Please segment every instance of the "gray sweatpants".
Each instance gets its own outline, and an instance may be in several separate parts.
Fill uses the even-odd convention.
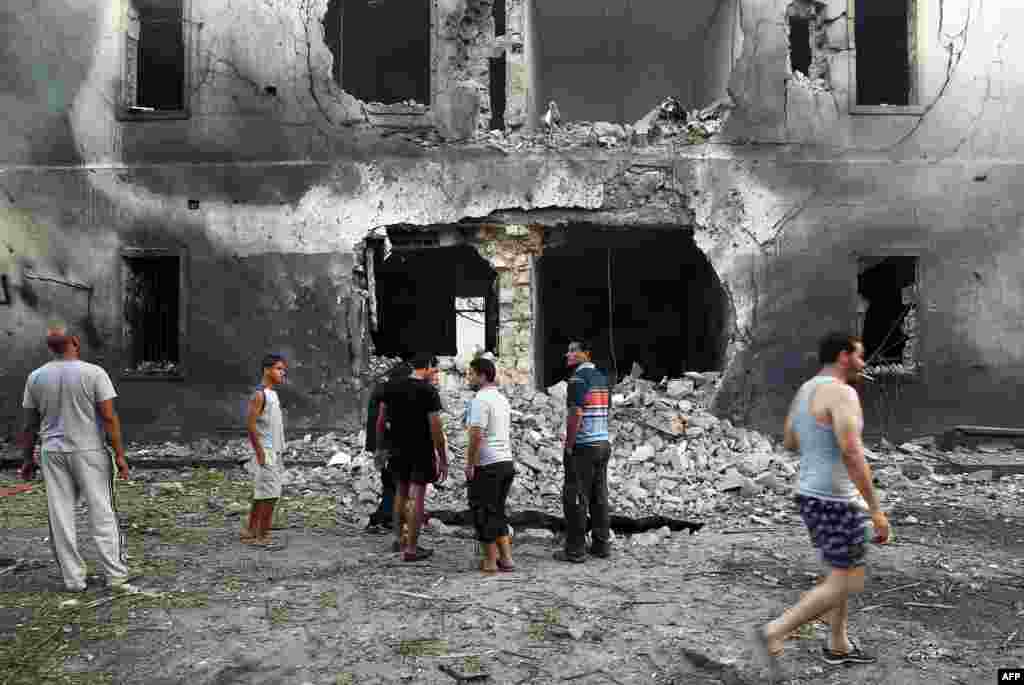
[[[108,582],[122,580],[128,575],[121,536],[114,508],[114,470],[111,458],[105,450],[96,450],[73,452],[58,452],[42,450],[41,465],[46,485],[51,545],[67,589],[84,589],[86,582],[86,571],[83,559],[78,549],[76,537],[76,505],[80,496],[84,497],[88,507],[91,531],[100,555],[100,562]]]

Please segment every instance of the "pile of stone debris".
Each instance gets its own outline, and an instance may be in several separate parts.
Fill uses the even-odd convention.
[[[675,97],[668,97],[652,109],[649,113],[633,124],[565,119],[551,130],[531,132],[517,129],[510,131],[493,130],[483,134],[479,142],[506,152],[537,150],[555,147],[560,149],[581,148],[607,148],[638,147],[679,144],[702,144],[722,129],[733,106],[730,98],[719,100],[704,108],[687,111]],[[426,130],[404,135],[407,139],[428,148],[443,147],[445,143],[436,131]]]
[[[614,388],[610,423],[613,454],[609,468],[610,499],[615,512],[627,516],[699,516],[741,498],[758,498],[762,505],[789,493],[796,470],[796,457],[775,448],[770,438],[715,417],[705,407],[719,380],[718,373],[690,373],[683,378],[656,382],[630,376]],[[502,386],[513,407],[512,441],[519,474],[510,497],[510,508],[559,512],[561,507],[562,461],[566,384],[562,382],[541,393],[523,386]],[[330,434],[314,439],[311,435],[289,442],[284,459],[309,461],[315,455],[324,461],[322,466],[289,468],[287,475],[289,487],[295,494],[331,489],[345,506],[365,509],[376,501],[380,486],[369,454],[362,453],[363,434]],[[445,426],[453,461],[449,482],[430,491],[429,507],[460,509],[465,506],[464,478],[461,472],[467,440],[463,422],[466,404],[473,394],[467,389],[444,390]],[[237,451],[245,458],[246,447],[238,440]],[[778,512],[787,508],[780,498]]]

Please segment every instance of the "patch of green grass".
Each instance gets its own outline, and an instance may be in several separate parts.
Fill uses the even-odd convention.
[[[231,593],[238,593],[241,589],[241,583],[239,579],[233,577],[229,577],[224,580],[223,587],[226,592]]]
[[[542,618],[540,622],[531,622],[527,629],[527,634],[530,639],[535,640],[544,640],[547,636],[548,631],[551,626],[560,624],[560,616],[559,611],[555,608],[544,609]]]
[[[288,620],[288,608],[283,606],[281,607],[274,607],[270,609],[269,618],[271,625],[280,625],[286,623]]]
[[[0,497],[0,527],[5,529],[24,528],[47,528],[47,505],[45,485],[41,481],[32,483],[33,487],[32,491],[22,492],[4,497]],[[7,488],[19,485],[24,485],[24,481],[8,480],[0,480],[0,488]]]
[[[477,656],[464,657],[463,664],[463,673],[468,675],[482,673],[482,666],[480,658]]]
[[[338,607],[337,592],[335,591],[327,591],[320,594],[318,599],[318,603],[321,608],[325,609]]]
[[[404,640],[399,643],[398,651],[401,656],[444,656],[447,652],[448,648],[447,641],[443,639],[426,638],[422,639]]]
[[[335,681],[335,685],[354,685],[354,675],[350,673],[346,672],[337,675]]]

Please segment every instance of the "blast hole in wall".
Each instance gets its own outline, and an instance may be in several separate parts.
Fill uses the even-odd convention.
[[[901,364],[915,361],[913,355],[916,327],[918,268],[918,258],[913,256],[891,256],[887,257],[863,257],[858,260],[858,294],[868,302],[863,320],[862,333],[866,357],[873,364]]]

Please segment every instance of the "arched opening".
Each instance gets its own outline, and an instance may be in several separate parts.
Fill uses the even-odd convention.
[[[564,353],[569,340],[576,337],[590,338],[595,348],[595,361],[620,379],[629,373],[634,361],[642,367],[646,378],[678,377],[685,371],[721,370],[725,357],[728,297],[710,262],[695,244],[692,231],[677,229],[608,229],[585,225],[570,227],[567,245],[547,248],[538,262],[539,292],[537,364],[542,385],[551,385],[565,378]]]
[[[378,324],[372,335],[377,354],[405,357],[421,351],[447,357],[472,352],[477,348],[496,352],[498,330],[496,272],[471,246],[433,247],[423,244],[430,241],[406,242],[396,238],[388,256],[375,265]],[[420,233],[415,235],[436,239],[436,234]]]

